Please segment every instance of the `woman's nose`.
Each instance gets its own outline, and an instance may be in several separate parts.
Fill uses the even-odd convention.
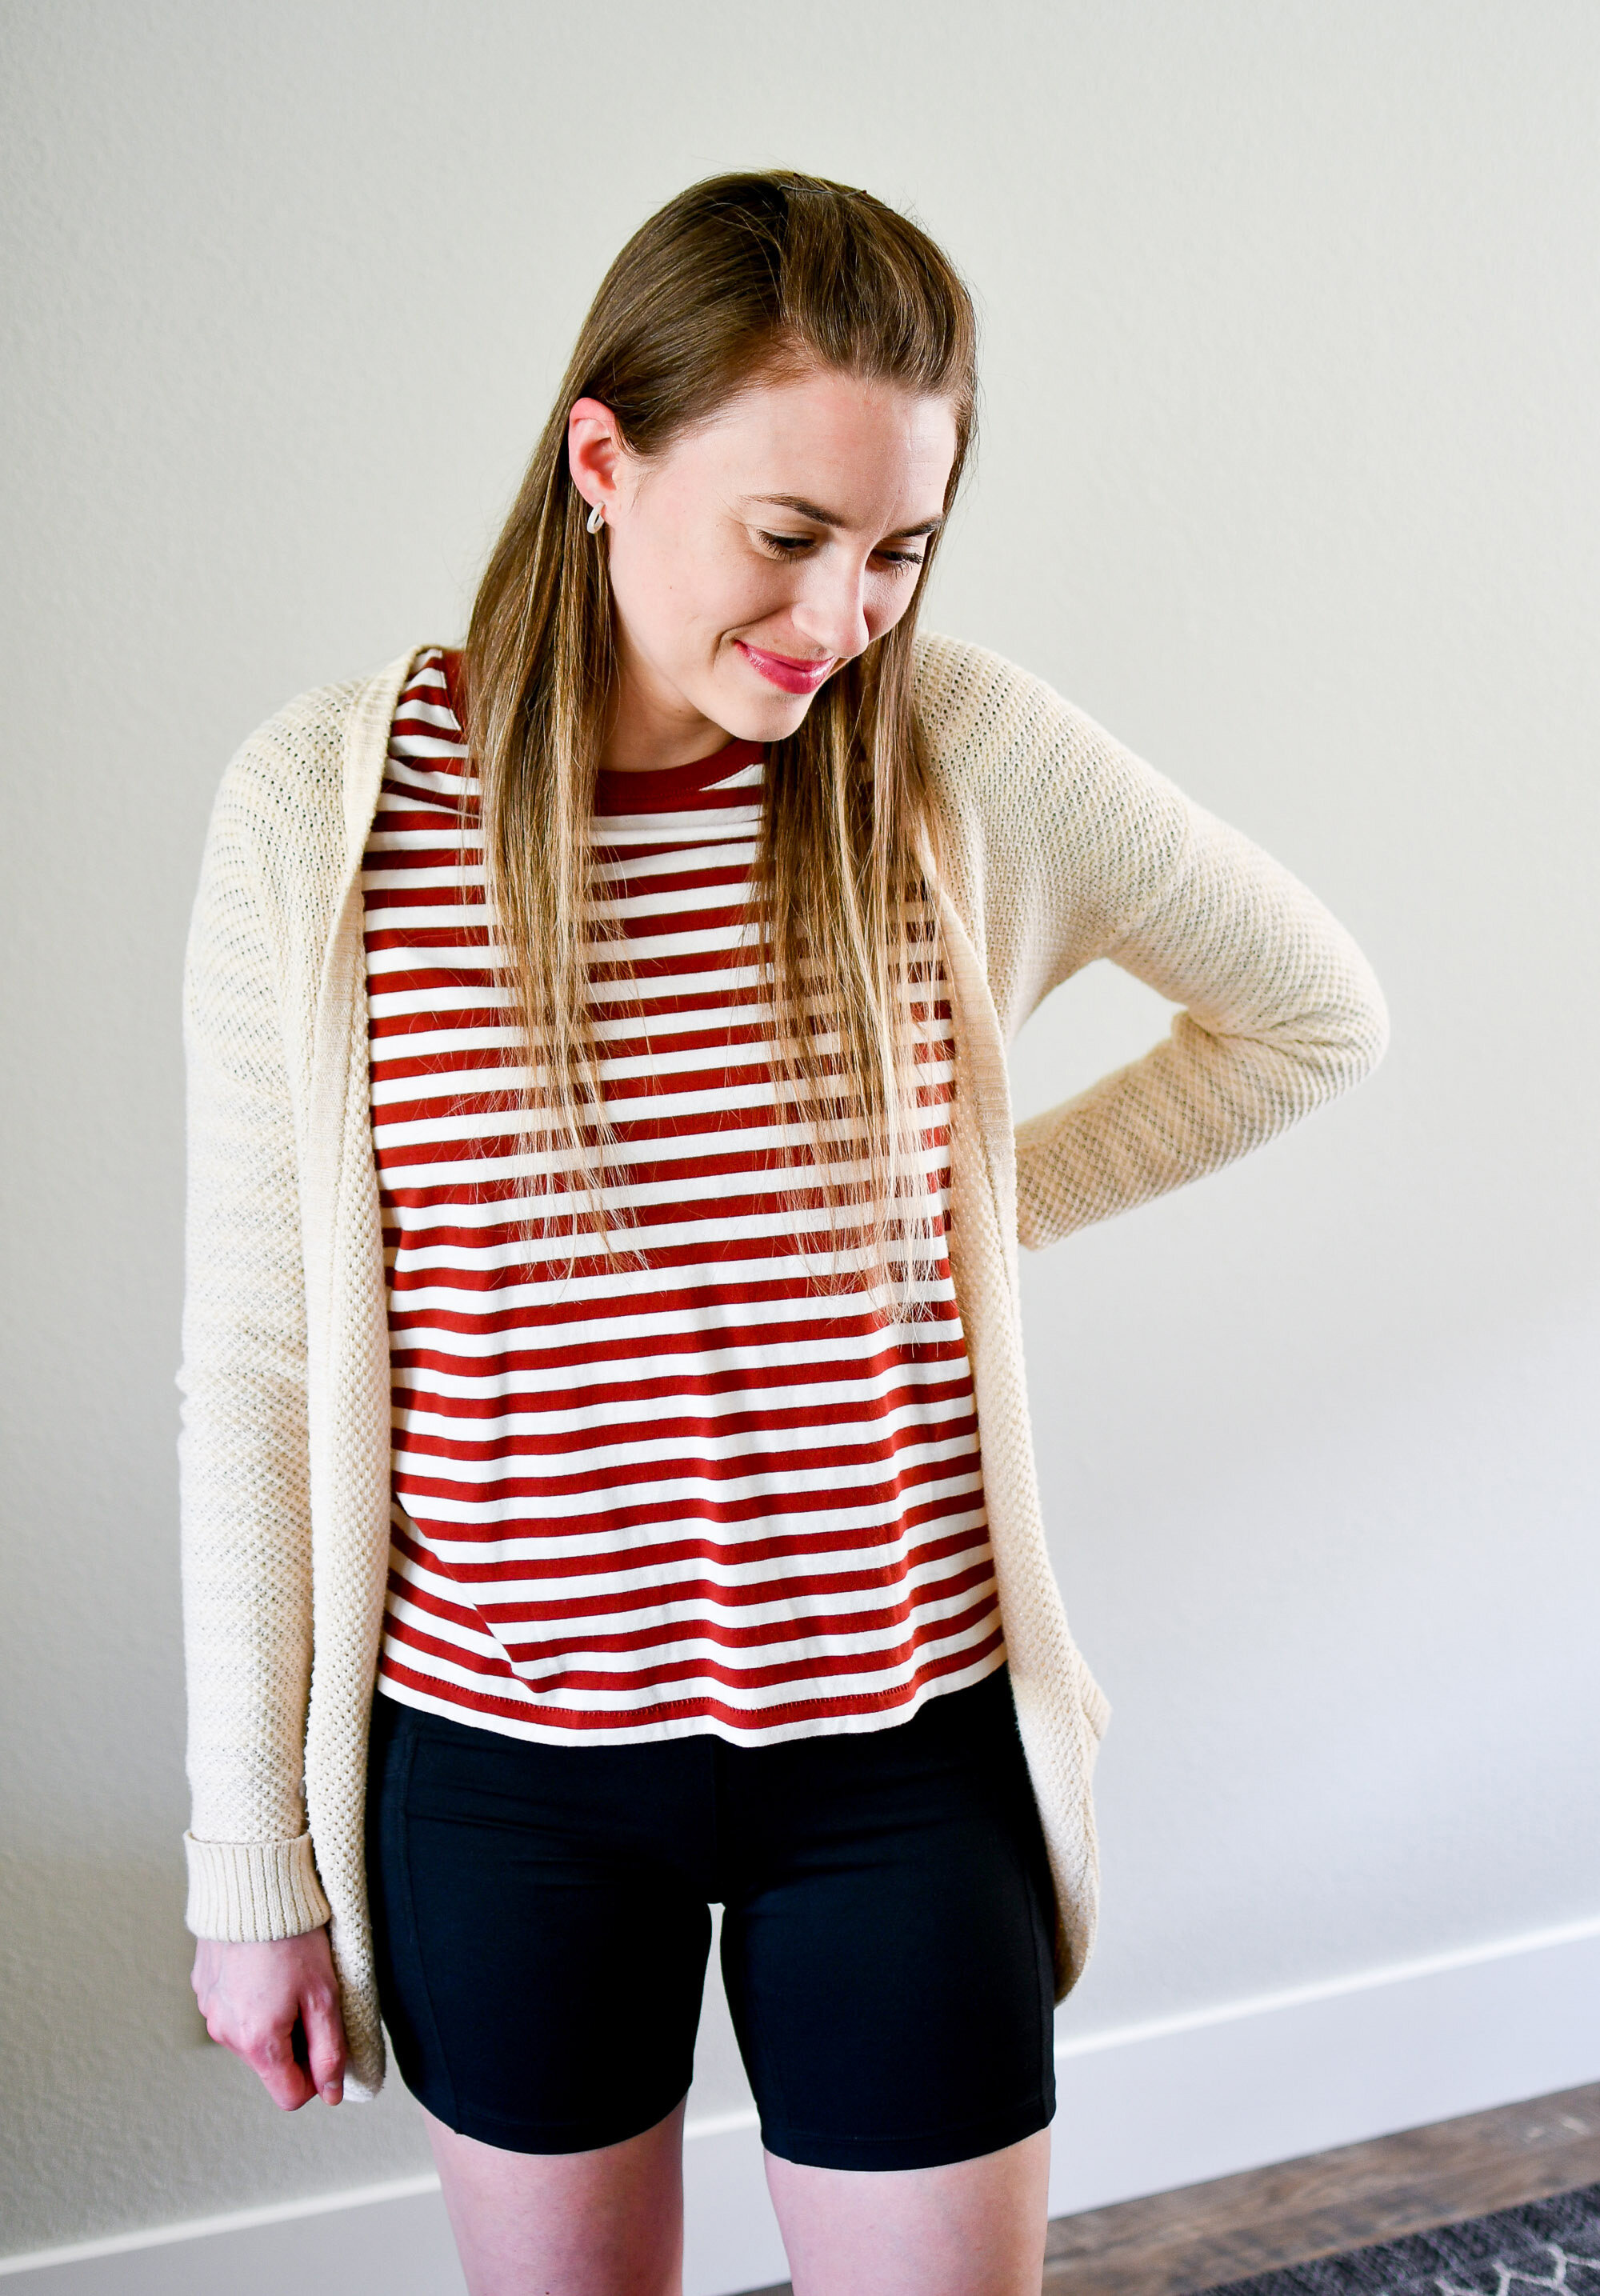
[[[837,565],[831,568],[813,567],[791,612],[796,630],[819,650],[841,658],[850,658],[864,651],[872,635],[866,613],[864,570]]]

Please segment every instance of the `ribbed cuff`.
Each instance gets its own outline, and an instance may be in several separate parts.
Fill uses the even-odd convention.
[[[195,1936],[233,1942],[261,1942],[285,1939],[312,1931],[329,1921],[331,1909],[317,1878],[309,1832],[293,1840],[258,1844],[201,1842],[186,1832],[185,1838],[190,1882],[185,1924]]]

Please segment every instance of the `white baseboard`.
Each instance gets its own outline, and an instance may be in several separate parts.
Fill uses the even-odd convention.
[[[1051,2213],[1063,2214],[1162,2191],[1600,2079],[1600,1919],[1145,2024],[1069,2039],[1057,2049],[1058,2110],[1054,2128]]]
[[[1071,2038],[1060,2046],[1050,2209],[1055,2215],[1139,2196],[1600,2079],[1600,1919],[1157,2021]],[[0,2259],[21,2296],[461,2296],[464,2287],[434,2180],[417,2178]],[[766,2192],[754,2115],[737,2113],[690,2123],[685,2148],[687,2236],[685,2296],[728,2296],[784,2278],[785,2264]]]

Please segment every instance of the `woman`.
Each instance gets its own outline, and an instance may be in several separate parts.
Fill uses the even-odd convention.
[[[916,608],[969,449],[975,381],[971,303],[940,250],[867,194],[789,174],[696,186],[645,224],[607,275],[479,595],[462,656],[424,647],[373,678],[294,702],[234,759],[214,816],[190,954],[192,1193],[184,1448],[196,1988],[210,2026],[288,2108],[382,2081],[380,2011],[428,2125],[474,2296],[677,2286],[681,2120],[714,1901],[723,1903],[722,1961],[798,2291],[1037,2291],[1052,2108],[1051,2008],[1085,1966],[1096,1898],[1089,1775],[1107,1709],[1070,1638],[1042,1540],[1015,1311],[1015,1243],[1040,1246],[1227,1162],[1358,1079],[1382,1051],[1383,1001],[1351,941],[1301,884],[1033,679],[983,651],[915,635]],[[1148,1056],[1013,1131],[1004,1046],[1051,987],[1107,955],[1186,1009]]]

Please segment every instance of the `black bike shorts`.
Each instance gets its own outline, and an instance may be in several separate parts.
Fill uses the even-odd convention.
[[[720,1950],[727,1997],[768,2151],[792,2161],[846,2169],[907,2169],[979,2157],[1046,2128],[1054,2112],[1051,1882],[1004,1669],[975,1685],[931,1700],[910,1720],[870,1732],[743,1748],[710,1734],[622,1747],[535,1744],[375,1697],[368,1799],[368,1858],[382,2010],[405,2083],[440,2121],[488,2144],[538,2154],[586,2151],[636,2136],[669,2113],[688,2088],[715,1901],[725,1906]]]

